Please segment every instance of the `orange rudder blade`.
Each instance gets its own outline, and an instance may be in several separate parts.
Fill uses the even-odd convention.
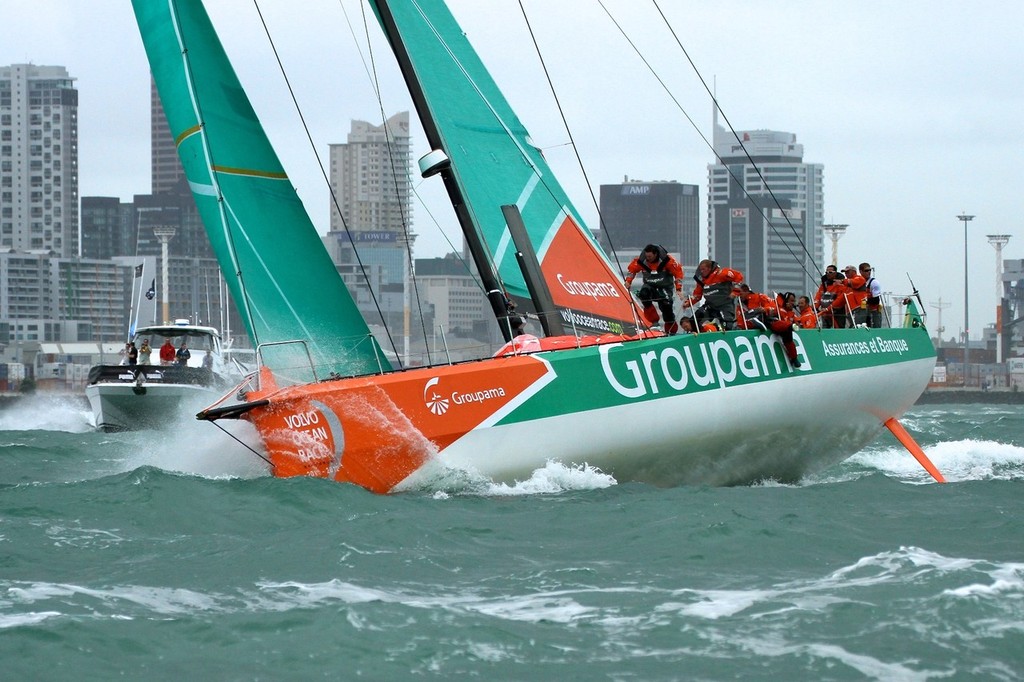
[[[884,422],[884,424],[900,442],[914,457],[931,476],[939,483],[946,483],[946,480],[926,455],[923,450],[895,417],[893,417]]]

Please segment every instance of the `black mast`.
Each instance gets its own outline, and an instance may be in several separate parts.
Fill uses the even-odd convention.
[[[439,171],[465,237],[467,245],[479,273],[496,318],[499,322],[508,318],[509,313],[508,300],[495,272],[476,226],[469,212],[450,166],[446,165]],[[386,36],[399,64],[431,149],[444,151],[443,141],[433,117],[405,45],[390,9],[388,0],[374,0]],[[507,324],[499,324],[506,342],[512,338]]]

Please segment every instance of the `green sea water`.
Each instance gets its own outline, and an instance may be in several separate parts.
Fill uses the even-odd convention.
[[[322,480],[270,478],[257,458],[213,427],[182,418],[160,432],[105,434],[92,431],[81,405],[39,398],[0,413],[0,680],[307,680],[311,679],[656,680],[1018,680],[1024,675],[1024,417],[1018,407],[954,405],[916,408],[904,421],[951,483],[936,485],[887,433],[845,463],[797,486],[661,489],[617,482],[598,471],[551,465],[513,487],[461,475],[428,490],[386,497]]]

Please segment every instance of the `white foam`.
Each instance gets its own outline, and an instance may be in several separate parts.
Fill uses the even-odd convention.
[[[549,460],[544,467],[534,471],[529,479],[509,485],[502,483],[492,483],[487,494],[498,496],[548,494],[576,490],[593,490],[606,488],[617,484],[613,477],[587,464],[568,466],[561,463]]]
[[[24,397],[0,412],[0,430],[9,431],[28,431],[39,430],[77,433],[88,432],[94,428],[91,410],[81,401],[68,396],[39,394]]]
[[[35,625],[49,619],[61,616],[61,612],[51,611],[46,611],[42,612],[32,612],[9,615],[0,615],[0,630],[4,629],[21,627]]]
[[[292,581],[277,583],[260,583],[263,599],[262,606],[270,610],[287,610],[291,608],[308,608],[332,601],[354,604],[377,602],[401,604],[412,608],[435,609],[463,612],[472,612],[508,621],[569,623],[591,616],[597,609],[581,605],[565,592],[541,592],[522,595],[505,595],[486,597],[471,594],[445,595],[432,592],[428,595],[393,592],[363,587],[334,579],[326,582],[309,584]]]
[[[495,481],[474,471],[444,465],[440,460],[435,459],[394,489],[398,491],[432,491],[434,500],[446,500],[452,495],[506,496],[522,496],[542,494],[553,494],[577,490],[594,490],[616,485],[616,480],[611,476],[588,464],[568,465],[549,460],[544,466],[534,471],[529,478],[509,484]]]
[[[49,583],[34,583],[23,586],[8,587],[7,594],[11,602],[28,603],[58,599],[66,601],[77,596],[84,596],[112,605],[126,603],[144,607],[148,615],[154,613],[165,615],[185,614],[219,609],[218,598],[190,590],[173,588],[161,588],[131,585],[97,589],[71,584]],[[131,617],[121,614],[107,614],[113,617]],[[61,614],[54,612],[45,612],[52,616]]]
[[[163,429],[156,431],[147,430],[118,434],[118,438],[127,441],[132,448],[126,463],[130,470],[142,466],[152,466],[163,470],[212,478],[254,478],[268,475],[268,463],[262,459],[266,454],[258,434],[252,425],[242,420],[224,420],[215,424],[197,420],[192,415],[180,415]]]
[[[995,564],[981,560],[945,556],[916,547],[900,547],[899,549],[862,557],[852,564],[838,569],[819,578],[781,583],[764,588],[737,590],[707,590],[681,589],[672,594],[679,599],[664,603],[654,610],[662,612],[677,612],[691,617],[715,620],[752,611],[752,618],[792,610],[820,611],[834,604],[858,600],[857,590],[881,584],[906,582],[909,578],[919,582],[930,576],[948,578],[963,576],[972,582],[960,588],[946,589],[940,593],[953,596],[1002,595],[1011,592],[1016,595],[1024,592],[1024,564],[1009,563]],[[989,576],[991,583],[978,582],[978,576]]]
[[[937,443],[925,448],[925,454],[949,482],[958,482],[976,480],[1024,480],[1024,448],[996,441],[982,440],[957,440]],[[873,451],[863,451],[851,457],[850,461],[908,482],[933,482],[932,478],[909,452],[899,446]]]

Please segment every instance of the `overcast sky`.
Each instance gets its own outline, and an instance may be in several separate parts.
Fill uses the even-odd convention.
[[[963,211],[976,215],[968,233],[972,338],[993,321],[996,302],[995,252],[985,235],[1010,234],[1004,258],[1024,258],[1019,189],[1024,183],[1024,3],[947,1],[658,1],[703,78],[715,83],[722,110],[737,129],[771,129],[795,133],[805,152],[804,162],[824,164],[826,222],[850,224],[839,246],[840,265],[870,260],[886,291],[907,293],[908,273],[921,292],[934,328],[940,299],[946,339],[963,329],[964,255]],[[702,218],[706,213],[707,166],[714,158],[699,135],[631,49],[596,0],[523,0],[595,195],[600,184],[619,183],[624,177],[700,184]],[[131,196],[150,192],[148,67],[129,3],[125,0],[4,0],[0,28],[0,64],[65,65],[79,89],[80,195]],[[372,121],[411,107],[390,54],[371,23],[372,63],[360,7],[349,0],[261,0],[260,5],[321,157],[330,143],[345,142],[353,118]],[[586,219],[596,226],[596,215],[515,0],[455,0],[452,9]],[[250,0],[218,0],[207,5],[235,68],[316,225],[325,232],[328,225],[328,192]],[[603,0],[704,135],[711,138],[711,102],[651,3],[643,0]],[[435,178],[416,185],[431,209],[414,208],[418,258],[450,251],[434,220],[458,247],[462,240]],[[427,152],[421,131],[414,127],[414,157]],[[375,99],[369,71],[377,74],[384,104]]]

